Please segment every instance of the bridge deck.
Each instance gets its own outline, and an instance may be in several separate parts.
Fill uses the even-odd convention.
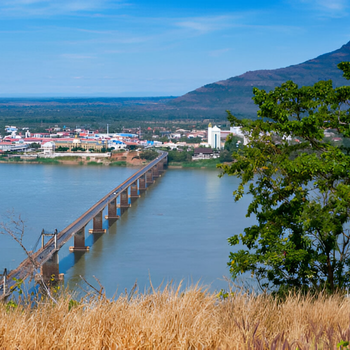
[[[43,248],[41,248],[23,261],[16,269],[11,271],[7,278],[6,290],[10,291],[14,287],[16,283],[14,279],[21,279],[23,280],[30,276],[34,271],[34,263],[35,265],[35,270],[45,263],[57,251],[68,241],[72,238],[74,234],[83,228],[100,212],[112,201],[116,198],[133,183],[145,174],[158,163],[167,157],[167,152],[161,152],[158,157],[134,174],[121,184],[111,191],[76,220],[71,224],[57,234],[57,250],[55,247],[54,238],[52,238],[47,242]],[[0,301],[4,296],[2,293],[3,285],[0,285]]]

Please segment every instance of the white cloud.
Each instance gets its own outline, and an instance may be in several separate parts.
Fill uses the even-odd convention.
[[[232,22],[235,18],[232,16],[216,16],[212,17],[208,16],[209,17],[203,17],[191,18],[179,21],[174,24],[181,28],[188,29],[197,32],[202,33],[206,33],[223,29],[227,28],[232,26]]]
[[[332,10],[340,11],[344,11],[347,7],[347,1],[343,0],[317,0],[316,3],[319,6],[325,9]]]
[[[96,11],[111,7],[115,8],[122,5],[122,0],[115,1],[109,0],[10,0],[12,1],[6,0],[4,1],[0,1],[0,16],[11,16],[16,17],[20,16],[24,17],[39,16],[53,16],[63,14],[70,14],[80,12]]]
[[[347,11],[349,7],[348,0],[298,0],[303,4],[307,5],[312,9],[317,11],[324,17],[342,17],[347,15]]]

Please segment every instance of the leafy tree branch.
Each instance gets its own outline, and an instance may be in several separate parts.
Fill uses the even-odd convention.
[[[230,254],[229,266],[233,279],[243,273],[250,271],[258,280],[262,287],[282,291],[294,288],[306,290],[317,290],[326,288],[331,292],[350,285],[349,223],[350,219],[350,158],[348,149],[329,142],[325,135],[325,130],[333,130],[343,139],[350,138],[350,115],[349,110],[350,86],[334,88],[331,81],[321,81],[311,86],[299,86],[290,80],[269,92],[255,88],[253,100],[259,107],[257,120],[239,120],[228,111],[228,118],[232,125],[240,126],[247,135],[250,143],[233,153],[234,163],[220,165],[223,174],[238,176],[242,180],[234,194],[236,202],[245,194],[250,194],[252,199],[247,212],[247,216],[255,215],[257,224],[245,229],[243,233],[230,238],[229,243],[234,246],[240,244],[246,248]],[[350,79],[350,62],[342,62],[338,67],[342,69],[346,78]]]

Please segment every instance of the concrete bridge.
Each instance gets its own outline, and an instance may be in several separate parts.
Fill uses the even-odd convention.
[[[138,171],[121,184],[106,195],[70,225],[61,231],[49,235],[53,237],[44,245],[44,238],[46,234],[42,231],[42,246],[38,251],[33,253],[26,259],[14,270],[8,274],[5,272],[0,283],[0,300],[10,295],[16,284],[18,279],[23,280],[32,275],[40,268],[40,273],[45,281],[50,281],[53,277],[56,281],[60,278],[58,252],[65,243],[74,237],[74,245],[68,249],[73,252],[78,251],[88,251],[89,247],[85,246],[85,228],[90,221],[93,220],[93,228],[88,232],[93,234],[107,232],[103,227],[103,211],[108,206],[108,215],[105,216],[110,226],[120,217],[116,214],[119,206],[121,214],[131,206],[130,201],[139,197],[142,192],[162,174],[167,163],[167,152],[159,152],[159,156],[147,165]],[[119,204],[116,203],[119,196]]]

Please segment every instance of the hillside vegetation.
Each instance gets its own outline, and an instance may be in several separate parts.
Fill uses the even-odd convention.
[[[291,80],[300,86],[307,86],[312,85],[321,80],[332,80],[335,87],[350,84],[350,83],[344,79],[341,72],[337,68],[337,64],[343,61],[350,61],[350,41],[339,49],[302,63],[279,69],[250,71],[238,76],[221,81],[209,84],[188,93],[174,100],[168,101],[168,103],[179,108],[189,108],[193,110],[205,110],[210,109],[217,113],[221,108],[221,111],[230,110],[234,111],[236,117],[243,117],[256,118],[257,107],[252,100],[253,96],[253,87],[269,91],[287,81]]]

